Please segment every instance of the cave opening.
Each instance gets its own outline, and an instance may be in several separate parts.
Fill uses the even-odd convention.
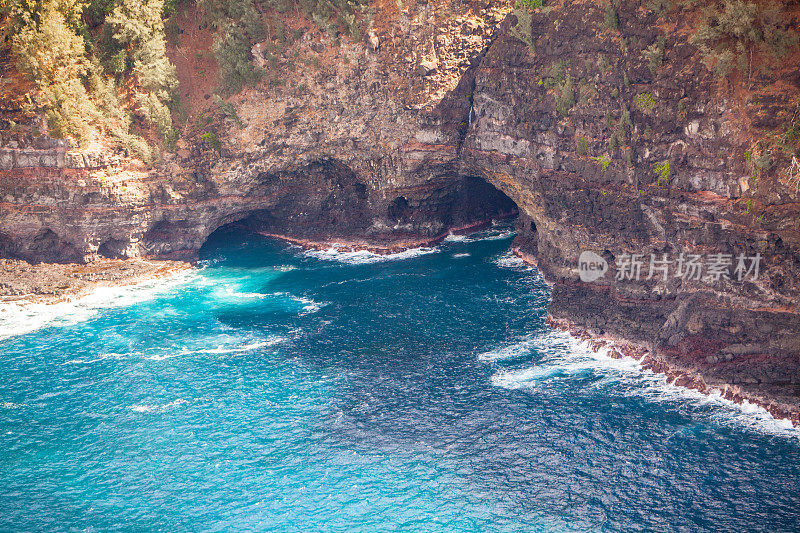
[[[218,242],[222,235],[241,234],[258,234],[321,243],[334,241],[359,243],[367,247],[391,247],[397,243],[430,242],[445,236],[451,231],[462,232],[490,224],[496,220],[513,220],[519,213],[517,205],[508,195],[483,178],[472,176],[455,177],[447,176],[428,180],[421,185],[395,188],[389,191],[371,188],[355,179],[353,173],[343,173],[338,168],[336,177],[305,194],[297,194],[297,190],[273,195],[277,200],[271,205],[262,203],[259,208],[224,215],[212,226],[204,242]]]

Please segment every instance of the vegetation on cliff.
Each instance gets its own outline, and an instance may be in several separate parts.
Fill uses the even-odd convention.
[[[285,54],[312,27],[324,32],[335,45],[343,36],[359,41],[372,25],[373,8],[367,0],[31,0],[1,0],[7,46],[19,70],[27,75],[37,89],[29,98],[30,108],[45,111],[50,135],[85,145],[94,139],[106,139],[144,160],[152,160],[161,148],[171,149],[185,120],[187,101],[181,101],[175,67],[170,61],[167,48],[180,45],[186,19],[179,24],[178,12],[188,9],[198,13],[199,27],[209,35],[209,41],[195,53],[207,56],[218,68],[217,93],[224,97],[238,93],[245,87],[267,77],[268,84],[284,84],[283,69],[302,68],[303,59]],[[642,45],[635,55],[642,58],[655,78],[667,60],[667,37],[661,36],[648,44],[629,42],[625,35],[626,14],[632,6],[641,12],[656,13],[662,22],[679,14],[706,66],[724,80],[751,80],[754,70],[765,69],[797,48],[798,34],[787,13],[797,11],[789,0],[762,1],[720,0],[701,4],[693,0],[650,0],[644,3],[615,0],[598,5],[603,32],[618,34],[622,50]],[[595,85],[555,63],[541,83],[555,96],[558,114],[567,119],[573,107],[588,103]],[[771,148],[782,147],[789,158],[800,143],[800,116],[784,117],[774,139],[753,148],[754,175],[764,170]],[[509,32],[528,45],[531,54],[536,55],[532,13],[559,10],[560,2],[517,0]],[[656,104],[649,92],[625,96],[631,109],[652,110]],[[625,143],[624,125],[622,120],[607,146],[609,154]],[[615,89],[619,100],[629,88],[628,72],[623,72],[626,82]],[[597,67],[605,74],[613,68],[602,55]],[[259,61],[254,61],[253,45],[259,43]],[[200,94],[208,101],[229,105],[225,101]],[[309,67],[320,60],[316,56],[308,60]],[[198,131],[206,134],[207,121]]]
[[[127,150],[129,154],[148,162],[158,155],[158,147],[170,149],[180,133],[173,124],[173,113],[180,108],[175,67],[168,58],[165,26],[178,9],[194,3],[185,0],[3,0],[1,5],[6,41],[2,52],[11,54],[18,70],[26,75],[37,89],[28,98],[28,108],[45,112],[49,132],[53,137],[71,139],[80,146],[104,139]],[[365,0],[266,0],[257,4],[254,0],[197,0],[197,6],[203,14],[203,25],[213,29],[215,36],[212,52],[220,68],[219,93],[229,96],[261,78],[264,70],[253,63],[251,49],[255,42],[266,42],[268,55],[301,36],[301,31],[287,29],[284,19],[293,15],[305,17],[334,37],[343,32],[355,39],[360,38],[368,22]]]
[[[153,129],[167,142],[174,137],[171,116],[166,106],[177,83],[174,68],[167,59],[162,18],[163,0],[122,0],[118,2],[96,0],[86,3],[75,0],[8,0],[4,6],[11,51],[19,69],[33,81],[38,91],[31,95],[29,105],[45,109],[50,134],[56,137],[71,138],[83,146],[103,134],[142,159],[151,159],[152,152],[142,135]],[[132,133],[132,121],[137,121],[139,134]]]

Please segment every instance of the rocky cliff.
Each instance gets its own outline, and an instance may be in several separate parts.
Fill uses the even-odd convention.
[[[580,1],[553,3],[526,16],[512,12],[511,2],[437,1],[374,2],[374,28],[362,42],[334,41],[322,32],[308,32],[273,61],[281,76],[231,98],[236,114],[223,113],[187,131],[175,150],[153,169],[97,150],[79,155],[35,137],[6,143],[0,154],[0,256],[37,261],[89,261],[97,257],[193,257],[212,231],[236,222],[257,231],[319,241],[340,240],[385,247],[434,239],[451,229],[518,212],[517,250],[535,263],[554,289],[548,314],[552,323],[583,334],[623,341],[631,353],[646,354],[645,364],[700,390],[719,389],[730,398],[756,400],[776,414],[800,421],[800,322],[797,306],[800,268],[800,204],[794,168],[784,163],[753,170],[761,139],[796,120],[800,78],[796,53],[780,68],[751,72],[746,80],[717,78],[702,64],[698,48],[689,41],[693,12],[660,16],[639,1],[610,6]],[[608,273],[594,282],[580,281],[578,258],[583,251],[593,251],[608,263]],[[706,271],[687,276],[680,256],[700,256]],[[738,257],[760,259],[759,272],[735,272]],[[714,255],[729,266],[728,277],[708,275]],[[674,270],[649,277],[651,256]],[[257,45],[253,61],[269,62]],[[638,280],[630,267],[643,262]]]

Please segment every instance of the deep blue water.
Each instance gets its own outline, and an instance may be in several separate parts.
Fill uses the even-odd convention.
[[[446,242],[429,253],[378,261],[367,254],[309,254],[257,236],[219,235],[204,251],[205,269],[144,299],[131,288],[120,305],[96,310],[84,320],[67,320],[0,341],[0,531],[254,531],[632,531],[791,531],[800,528],[800,441],[797,434],[763,415],[667,386],[656,376],[640,372],[633,363],[594,355],[542,323],[549,290],[537,275],[507,254],[510,238],[495,230],[464,240]],[[69,313],[90,312],[78,305]]]

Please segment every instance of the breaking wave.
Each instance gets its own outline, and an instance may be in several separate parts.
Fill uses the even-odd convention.
[[[491,377],[492,385],[512,390],[525,389],[532,391],[553,387],[558,388],[563,381],[583,377],[592,377],[588,386],[594,389],[605,389],[605,393],[642,398],[650,402],[667,403],[677,408],[688,403],[692,408],[706,411],[707,418],[714,423],[724,426],[744,427],[772,435],[780,435],[800,439],[800,428],[796,428],[787,420],[775,419],[765,408],[746,402],[739,404],[723,398],[719,393],[705,394],[695,390],[668,383],[666,376],[642,368],[638,361],[630,357],[616,358],[609,356],[609,350],[605,348],[595,351],[585,342],[575,338],[567,333],[555,330],[477,355],[479,360],[497,364],[499,368]],[[502,366],[524,357],[542,356],[536,364],[517,368],[506,368]]]
[[[509,250],[496,258],[493,263],[502,268],[505,268],[519,270],[532,270],[534,269],[521,258]]]
[[[404,260],[440,251],[438,247],[424,247],[414,248],[391,254],[378,254],[367,250],[353,251],[343,251],[334,247],[324,250],[305,250],[301,253],[305,256],[327,261],[334,261],[353,265],[379,263],[378,262]]]
[[[489,229],[467,234],[451,234],[444,238],[444,242],[448,242],[471,243],[481,241],[489,241],[509,239],[514,237],[517,233],[512,227],[505,225],[499,225]]]
[[[97,288],[87,295],[55,303],[17,302],[8,302],[0,303],[0,340],[33,332],[47,326],[70,326],[94,317],[103,309],[131,306],[175,290],[197,279],[198,273],[194,269],[178,273],[168,277],[150,280],[134,285]]]

